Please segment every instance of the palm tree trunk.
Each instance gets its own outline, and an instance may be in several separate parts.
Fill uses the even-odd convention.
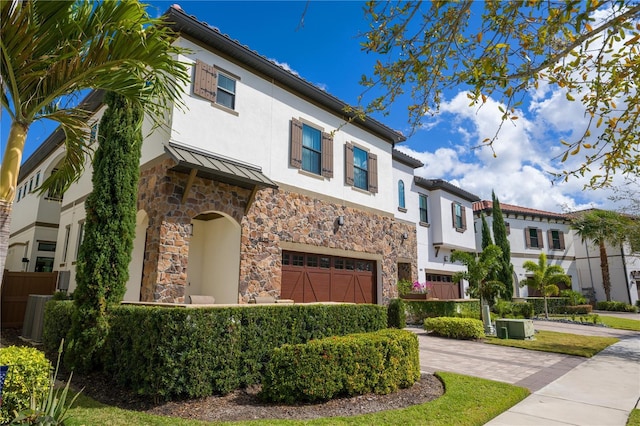
[[[0,275],[4,274],[5,263],[8,250],[8,243],[10,232],[10,224],[12,205],[16,192],[18,175],[27,134],[28,126],[13,121],[11,125],[10,131],[0,171]]]
[[[607,302],[611,300],[611,286],[609,269],[608,260],[605,244],[603,240],[599,245],[600,256],[601,264],[601,270],[603,282],[603,286]]]
[[[546,293],[547,292],[543,293],[544,305],[545,314],[545,318],[547,319],[549,318],[548,309],[547,297]]]
[[[7,202],[3,200],[0,200],[0,286],[4,273],[4,269],[7,255],[8,251],[8,243],[10,231],[10,227],[12,204],[11,202]]]

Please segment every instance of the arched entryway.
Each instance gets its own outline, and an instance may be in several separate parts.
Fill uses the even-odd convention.
[[[192,233],[189,245],[187,276],[187,287],[184,296],[195,295],[201,295],[214,296],[216,304],[223,303],[234,304],[238,303],[238,289],[239,277],[241,228],[239,223],[229,216],[221,212],[214,211],[200,214],[192,219]]]

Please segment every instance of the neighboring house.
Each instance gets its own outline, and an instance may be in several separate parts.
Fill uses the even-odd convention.
[[[569,228],[570,220],[565,214],[548,212],[524,207],[500,203],[501,210],[503,214],[511,249],[511,262],[514,268],[514,297],[526,297],[530,295],[530,288],[520,286],[527,276],[522,264],[528,260],[537,262],[540,253],[544,252],[550,264],[560,265],[571,278],[573,290],[581,291],[580,283],[576,263],[576,244],[574,238],[574,232]],[[484,200],[473,204],[476,233],[476,245],[481,248],[482,234],[481,211],[485,215],[489,228],[492,229],[492,202]]]
[[[125,301],[183,302],[190,295],[212,295],[217,303],[243,303],[263,294],[301,302],[330,301],[385,303],[397,294],[398,264],[403,264],[417,277],[416,223],[395,219],[392,147],[405,139],[403,135],[372,119],[345,121],[344,103],[172,5],[166,15],[180,36],[175,43],[191,51],[178,59],[192,65],[192,84],[184,89],[185,109],[173,108],[167,111],[168,129],[155,129],[151,134],[145,125],[141,162],[136,235]],[[75,286],[75,262],[84,227],[84,201],[91,188],[91,168],[88,162],[85,173],[64,195],[57,212],[50,212],[45,222],[57,226],[57,236],[45,238],[56,243],[54,269],[71,273],[71,292]],[[22,234],[21,241],[33,241],[21,228],[37,228],[37,219],[21,219],[28,204],[21,199],[14,206],[12,241]],[[59,160],[61,145],[52,143],[37,150],[43,174]],[[96,108],[89,127],[98,121],[103,109]],[[21,187],[32,177],[30,172],[20,180]],[[34,204],[46,202],[30,193]]]
[[[50,190],[43,194],[39,194],[39,188],[42,182],[54,172],[62,159],[64,151],[64,132],[59,128],[47,138],[21,166],[18,181],[18,188],[12,214],[8,253],[5,268],[11,271],[40,272],[49,272],[60,269],[54,260],[55,254],[59,246],[57,242],[63,195],[60,191]],[[102,96],[101,92],[94,92],[83,101],[83,108],[95,112],[101,104]],[[92,135],[95,139],[95,131]]]
[[[640,253],[633,253],[629,244],[625,243],[617,247],[605,243],[607,255],[611,286],[611,300],[634,304],[640,299]],[[601,268],[600,253],[599,246],[590,241],[582,242],[581,237],[575,234],[576,254],[576,265],[582,291],[589,299],[597,301],[606,301],[606,296],[604,290]],[[572,212],[567,215],[569,218],[580,212]]]
[[[464,270],[464,265],[451,263],[449,259],[453,250],[476,251],[474,232],[466,226],[473,223],[473,214],[472,203],[480,198],[445,181],[438,179],[426,179],[414,175],[414,169],[424,166],[421,162],[397,150],[393,150],[394,166],[394,181],[397,187],[396,204],[396,218],[416,225],[418,276],[399,275],[398,277],[430,283],[433,297],[444,299],[464,298],[467,282],[459,283],[453,281],[452,277],[455,272]]]

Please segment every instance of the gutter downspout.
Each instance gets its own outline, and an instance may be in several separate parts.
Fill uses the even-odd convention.
[[[631,304],[631,288],[629,281],[629,277],[627,268],[626,263],[624,249],[624,244],[621,244],[621,259],[622,261],[625,278],[625,282],[627,290],[628,299],[628,303]]]

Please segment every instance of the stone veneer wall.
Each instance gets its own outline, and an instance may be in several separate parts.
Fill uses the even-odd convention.
[[[275,189],[266,189],[258,192],[254,203],[242,221],[241,261],[239,291],[244,303],[254,296],[268,294],[279,296],[281,287],[281,254],[280,243],[285,242],[349,251],[351,257],[358,258],[361,252],[382,256],[382,282],[377,283],[378,287],[382,285],[382,303],[387,304],[390,298],[397,297],[397,261],[411,259],[412,276],[417,276],[417,246],[415,225],[397,221],[392,216],[345,206],[293,192]],[[344,216],[344,226],[337,226],[337,216]],[[410,237],[403,241],[403,232]]]
[[[364,253],[381,257],[381,262],[382,290],[382,303],[388,303],[389,299],[397,296],[397,261],[411,261],[412,276],[417,276],[417,246],[415,225],[397,221],[392,216],[341,205],[328,199],[322,200],[290,191],[275,189],[260,189],[246,217],[243,212],[252,191],[231,185],[196,177],[185,204],[181,202],[188,175],[168,170],[175,164],[171,159],[142,170],[139,185],[138,209],[146,211],[149,218],[141,290],[141,301],[183,303],[185,294],[191,226],[191,220],[202,213],[215,211],[225,213],[240,223],[242,228],[240,262],[239,303],[247,303],[252,296],[269,294],[280,297],[281,279],[281,241],[309,246],[348,251],[350,257],[358,258]],[[345,226],[337,226],[337,216],[345,216]],[[401,238],[404,233],[408,234],[408,239]]]
[[[204,212],[216,211],[225,213],[240,223],[250,191],[242,188],[206,179],[196,178],[184,203],[180,202],[189,176],[168,170],[175,164],[172,160],[166,160],[141,172],[139,184],[138,209],[146,211],[149,217],[141,289],[141,301],[183,303],[187,281],[187,270],[192,218]]]

